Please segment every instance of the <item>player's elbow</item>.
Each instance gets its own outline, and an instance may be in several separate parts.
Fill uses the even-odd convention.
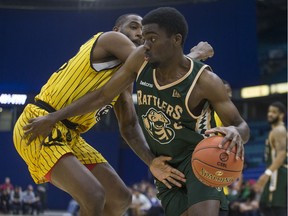
[[[137,128],[137,119],[129,119],[131,120],[125,121],[125,123],[120,124],[120,132],[122,136],[125,140],[129,140],[131,139],[135,136]]]
[[[96,101],[95,99],[95,102],[99,104],[99,108],[103,107],[108,104],[111,103],[112,99],[113,101],[113,97],[108,96],[110,95],[104,94],[106,93],[102,90],[99,95]]]
[[[242,128],[241,138],[242,138],[244,144],[248,142],[250,138],[250,129],[248,125],[244,120],[240,125],[240,128]]]

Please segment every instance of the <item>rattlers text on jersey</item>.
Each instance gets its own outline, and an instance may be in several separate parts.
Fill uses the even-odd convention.
[[[200,116],[194,116],[188,108],[188,99],[200,75],[204,69],[208,67],[200,62],[189,59],[191,62],[191,67],[187,74],[180,79],[168,85],[160,86],[157,82],[155,75],[155,72],[149,63],[145,62],[137,78],[137,86],[138,116],[141,118],[140,123],[151,149],[155,155],[166,155],[168,156],[184,158],[192,152],[199,141],[203,139],[205,130],[210,128],[215,127],[214,112],[207,102]]]

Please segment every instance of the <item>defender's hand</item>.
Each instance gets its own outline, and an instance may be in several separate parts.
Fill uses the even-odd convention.
[[[190,52],[189,56],[198,60],[202,60],[204,61],[208,59],[209,58],[213,57],[214,53],[214,50],[212,46],[207,42],[200,41],[196,46],[195,46],[190,49],[191,54]]]
[[[182,182],[186,182],[185,176],[183,173],[167,164],[167,161],[169,161],[173,158],[164,156],[160,156],[154,159],[149,167],[151,172],[153,175],[155,177],[164,184],[170,189],[172,188],[171,184],[172,184],[178,187],[182,187],[181,181]]]
[[[23,126],[24,133],[24,137],[29,137],[27,145],[28,145],[35,139],[39,136],[41,136],[45,139],[51,132],[53,128],[57,121],[52,117],[54,116],[49,114],[47,115],[35,118],[29,119],[27,125]]]

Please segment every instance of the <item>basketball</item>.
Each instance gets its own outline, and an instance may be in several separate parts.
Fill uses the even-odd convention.
[[[243,167],[244,161],[240,159],[237,161],[235,157],[236,153],[236,147],[233,148],[229,155],[226,152],[230,142],[226,142],[221,150],[218,146],[224,138],[221,136],[211,136],[200,141],[193,152],[191,162],[193,171],[195,175],[200,181],[206,185],[213,187],[222,187],[227,186],[231,184],[240,177]]]

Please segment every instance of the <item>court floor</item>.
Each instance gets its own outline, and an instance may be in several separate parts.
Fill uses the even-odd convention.
[[[43,213],[38,214],[37,216],[71,216],[70,214],[65,212],[66,211],[56,211],[48,210]],[[1,216],[16,216],[12,214],[6,214],[0,213]],[[26,214],[27,215],[23,215],[21,214],[17,216],[30,216]],[[35,214],[34,214],[35,216],[37,215]]]

